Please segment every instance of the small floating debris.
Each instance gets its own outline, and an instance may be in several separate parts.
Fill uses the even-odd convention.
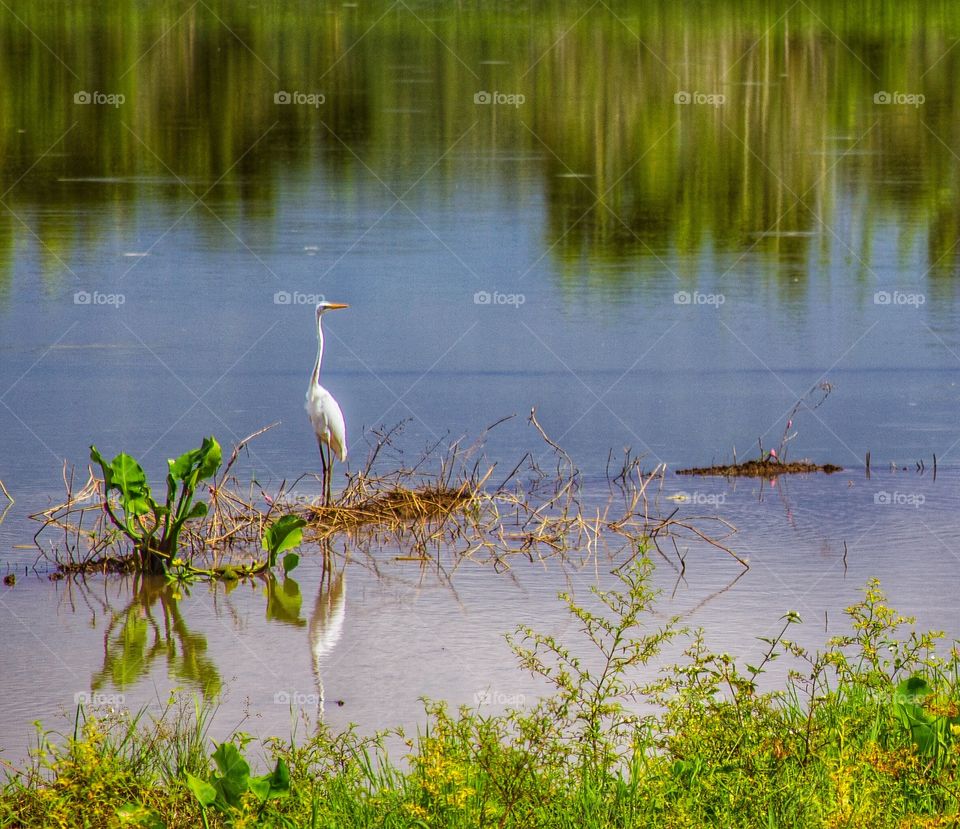
[[[808,460],[787,462],[768,459],[766,460],[754,460],[726,465],[718,465],[709,467],[680,469],[676,471],[676,475],[773,478],[786,474],[799,474],[820,472],[830,474],[843,471],[842,467],[831,464],[816,464]]]
[[[125,252],[121,255],[124,257],[135,258],[139,258],[146,257],[150,255],[148,252]]]

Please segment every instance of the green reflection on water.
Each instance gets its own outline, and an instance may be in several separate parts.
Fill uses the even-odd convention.
[[[168,676],[207,696],[215,696],[221,691],[222,681],[218,669],[207,653],[207,637],[190,630],[179,608],[178,589],[161,578],[136,578],[133,597],[125,607],[112,613],[104,637],[103,667],[92,677],[91,688],[94,692],[110,686],[121,690],[132,687],[149,674],[155,663],[165,663]]]
[[[761,2],[480,5],[375,4],[151,3],[40,2],[17,0],[0,17],[0,171],[7,210],[0,213],[0,300],[19,257],[36,250],[43,280],[55,285],[77,254],[160,203],[177,216],[201,197],[217,212],[228,206],[257,222],[272,225],[281,179],[308,176],[351,215],[362,187],[376,186],[371,170],[400,193],[436,161],[427,183],[444,200],[463,179],[524,197],[544,197],[543,243],[561,272],[574,272],[584,257],[594,261],[668,260],[683,273],[704,251],[760,255],[802,289],[810,265],[836,252],[851,259],[861,276],[873,265],[879,234],[896,224],[900,250],[921,239],[935,275],[955,270],[960,219],[956,189],[958,133],[955,105],[960,11],[955,4],[919,2],[781,3]],[[237,246],[216,215],[200,207],[190,215],[226,248]],[[479,90],[524,95],[519,107],[475,104]],[[279,91],[323,94],[322,105],[274,103]],[[880,91],[924,95],[920,106],[875,103]],[[846,236],[837,231],[841,202],[855,205],[858,220]],[[74,102],[80,92],[124,97],[121,105]],[[675,102],[679,92],[723,97],[723,104]]]
[[[216,697],[222,690],[222,679],[218,667],[209,653],[206,635],[190,630],[180,606],[186,588],[161,578],[135,577],[132,583],[132,597],[123,607],[112,610],[104,634],[103,665],[91,678],[91,690],[95,692],[108,688],[122,690],[134,687],[158,665],[165,665],[168,678],[210,697]],[[261,585],[266,607],[265,616],[267,622],[276,622],[295,627],[306,627],[307,621],[301,617],[302,597],[299,584],[291,578],[278,579],[271,574],[262,579]],[[214,593],[222,589],[227,596],[239,585],[235,582],[211,586]],[[326,593],[321,585],[318,604]]]

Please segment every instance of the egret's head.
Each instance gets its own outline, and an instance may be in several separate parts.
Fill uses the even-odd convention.
[[[324,312],[331,310],[344,309],[350,307],[347,304],[324,301],[316,304],[316,314],[318,321]]]

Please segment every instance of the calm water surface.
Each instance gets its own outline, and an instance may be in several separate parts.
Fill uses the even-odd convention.
[[[584,565],[518,565],[507,575],[468,563],[449,581],[385,551],[376,565],[340,543],[332,582],[307,549],[297,574],[300,607],[259,586],[195,588],[179,602],[159,587],[115,580],[55,584],[23,571],[35,561],[29,515],[62,494],[61,465],[85,466],[89,444],[136,455],[156,480],[170,458],[213,432],[225,446],[274,420],[281,424],[255,442],[240,471],[269,487],[319,468],[302,401],[315,350],[312,306],[319,295],[352,307],[328,318],[324,376],[346,414],[354,469],[366,453],[370,429],[408,420],[397,446],[412,458],[428,444],[476,435],[505,414],[521,415],[489,434],[486,456],[509,470],[524,452],[543,448],[524,418],[530,408],[583,469],[587,499],[603,501],[608,452],[630,446],[652,466],[706,465],[777,444],[793,404],[822,379],[835,386],[824,406],[797,414],[791,454],[844,465],[843,474],[767,484],[667,478],[665,495],[682,490],[711,505],[680,505],[688,514],[716,511],[739,529],[731,545],[753,565],[745,575],[721,552],[691,547],[684,580],[661,561],[662,616],[679,613],[719,647],[749,657],[787,609],[799,610],[810,645],[842,630],[842,610],[877,575],[898,607],[956,635],[960,327],[957,88],[960,17],[947,6],[856,4],[844,14],[827,4],[719,3],[711,16],[668,3],[499,10],[403,4],[297,6],[165,3],[154,6],[73,4],[69,21],[57,3],[16,3],[0,15],[0,141],[0,477],[16,500],[0,525],[0,568],[20,576],[15,588],[0,587],[0,687],[5,703],[0,745],[11,759],[25,753],[35,718],[57,728],[78,693],[123,694],[128,708],[165,700],[171,688],[224,696],[217,727],[287,735],[291,708],[317,716],[322,685],[326,721],[368,729],[419,721],[421,696],[494,706],[531,700],[542,689],[515,669],[501,634],[522,623],[573,636],[555,592],[608,583],[617,555]]]

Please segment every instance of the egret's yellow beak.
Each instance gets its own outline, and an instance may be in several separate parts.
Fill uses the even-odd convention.
[[[325,307],[329,310],[333,310],[349,308],[349,304],[337,303],[330,303]]]

